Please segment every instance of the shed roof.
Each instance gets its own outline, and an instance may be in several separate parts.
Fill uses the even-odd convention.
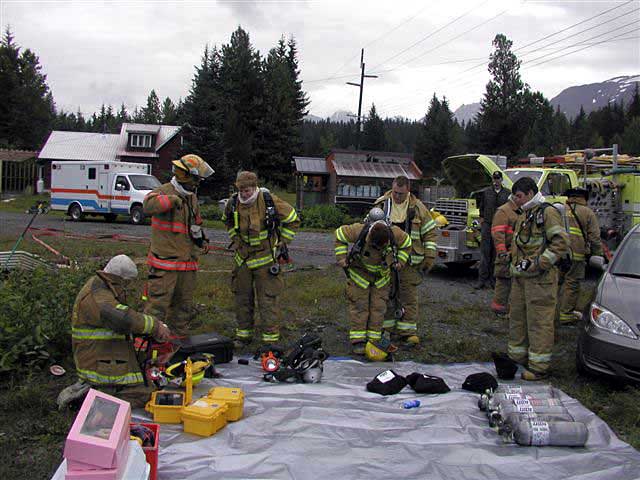
[[[110,134],[79,132],[57,131],[53,130],[38,156],[39,159],[48,160],[75,160],[98,161],[111,161],[116,159],[116,154],[120,135],[116,134]]]
[[[395,178],[398,176],[403,175],[412,180],[416,180],[420,179],[409,165],[402,165],[394,163],[358,162],[339,160],[331,160],[336,171],[336,175],[341,176],[376,178]]]
[[[31,159],[36,157],[38,153],[37,151],[24,150],[4,149],[0,149],[0,161],[21,162]]]
[[[300,173],[323,174],[329,174],[326,163],[326,159],[319,157],[294,157],[296,169],[296,171]]]

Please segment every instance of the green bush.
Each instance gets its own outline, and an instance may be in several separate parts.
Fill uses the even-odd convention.
[[[205,220],[221,220],[223,212],[216,204],[206,204],[200,206],[200,211],[201,217]]]
[[[306,228],[321,228],[325,229],[330,228],[336,228],[344,224],[352,223],[353,219],[348,215],[347,211],[343,207],[332,205],[316,205],[303,209],[300,214],[302,221],[302,226]]]
[[[34,271],[14,271],[2,279],[0,285],[0,370],[0,374],[9,372],[16,373],[22,370],[44,365],[69,355],[71,350],[70,326],[72,307],[78,292],[88,278],[95,270],[95,264],[79,270],[60,270],[52,271],[39,269]]]

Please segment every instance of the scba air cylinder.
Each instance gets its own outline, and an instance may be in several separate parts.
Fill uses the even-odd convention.
[[[498,409],[500,404],[507,403],[512,403],[509,401],[516,399],[545,399],[554,398],[554,393],[551,391],[548,392],[544,391],[529,393],[495,393],[492,397],[482,396],[478,403],[480,409],[483,410],[493,411]]]
[[[573,423],[574,419],[570,413],[550,413],[546,414],[530,413],[512,413],[504,416],[504,418],[500,417],[498,420],[497,425],[499,428],[499,432],[501,435],[504,428],[512,430],[514,425],[515,425],[522,421],[531,420],[536,420],[550,422],[564,421]]]
[[[537,420],[525,420],[519,422],[513,428],[513,432],[506,436],[520,445],[527,446],[558,446],[581,447],[585,445],[588,439],[588,430],[585,424],[581,422],[549,422]]]

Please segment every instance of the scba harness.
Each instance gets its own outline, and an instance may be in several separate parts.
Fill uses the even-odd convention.
[[[282,241],[280,229],[281,224],[275,204],[269,190],[261,187],[260,192],[262,193],[265,204],[265,216],[264,221],[267,232],[267,237],[269,241],[269,246],[272,253],[273,263],[269,269],[269,273],[277,276],[280,272],[280,263],[288,263],[290,259],[287,244]],[[238,193],[234,193],[231,198],[232,211],[234,222],[234,227],[239,230],[238,205]],[[276,238],[276,244],[279,244],[279,251],[277,255],[274,252],[272,241],[273,236]]]
[[[274,383],[280,382],[297,383],[320,383],[323,371],[323,362],[327,359],[329,355],[322,347],[322,339],[316,335],[307,333],[295,343],[289,354],[282,358],[279,367],[276,371],[265,373],[263,378],[266,381]]]

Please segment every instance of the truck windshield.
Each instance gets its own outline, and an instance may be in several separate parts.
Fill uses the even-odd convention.
[[[505,171],[506,174],[514,184],[518,179],[525,177],[531,177],[537,185],[542,175],[542,172],[527,170],[514,169],[510,169]]]
[[[130,179],[133,186],[136,190],[152,190],[161,185],[158,179],[151,175],[129,175],[129,179]]]

